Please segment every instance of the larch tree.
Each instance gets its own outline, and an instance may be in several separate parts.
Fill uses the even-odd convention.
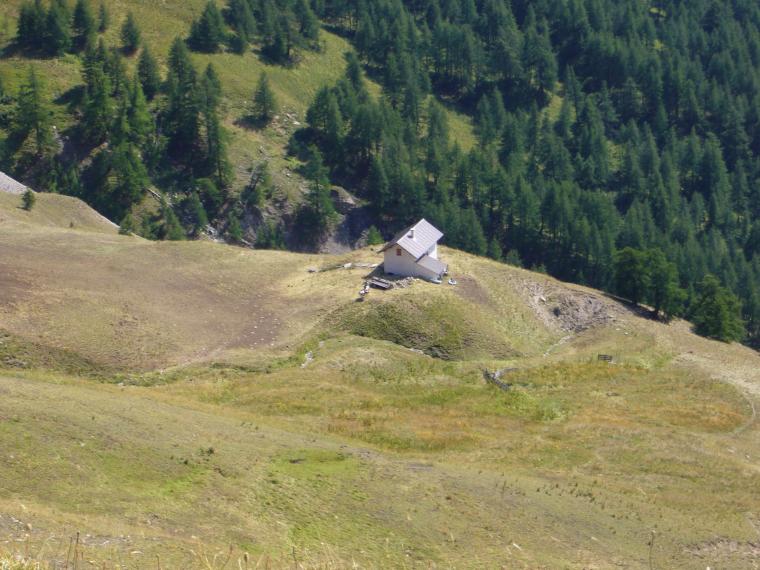
[[[161,86],[161,79],[157,62],[147,45],[143,44],[140,56],[138,61],[137,72],[144,95],[148,100],[152,100],[160,90]]]
[[[127,55],[132,55],[137,51],[140,45],[141,37],[141,33],[136,21],[132,12],[129,12],[124,22],[120,31],[120,36],[122,44],[122,48]]]
[[[269,123],[277,113],[279,106],[275,95],[270,85],[267,73],[262,71],[253,97],[253,116],[256,121],[265,125]]]

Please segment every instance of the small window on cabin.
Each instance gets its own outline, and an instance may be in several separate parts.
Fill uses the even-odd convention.
[[[396,254],[397,256],[401,256],[402,254],[402,250],[399,246],[399,248],[396,248]]]

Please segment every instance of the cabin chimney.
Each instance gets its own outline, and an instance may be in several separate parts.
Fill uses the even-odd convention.
[[[411,228],[409,232],[409,237],[413,239],[414,239],[414,228]]]

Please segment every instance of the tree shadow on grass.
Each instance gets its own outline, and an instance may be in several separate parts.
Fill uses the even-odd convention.
[[[634,304],[628,300],[612,293],[606,292],[600,292],[603,296],[618,303],[619,306],[634,315],[642,318],[667,324],[670,320],[664,319],[661,315],[655,314],[652,308],[638,304]]]
[[[41,47],[33,48],[22,46],[14,37],[0,52],[0,58],[5,59],[16,57],[29,59],[31,64],[35,62],[31,60],[52,60],[57,59],[61,55],[52,54]]]
[[[85,89],[84,85],[76,85],[58,96],[54,101],[57,105],[66,106],[68,112],[73,112],[83,104],[85,93]]]
[[[259,131],[263,130],[271,124],[271,120],[267,120],[257,117],[253,115],[246,115],[239,118],[234,121],[234,124],[239,127],[246,130],[254,130]]]

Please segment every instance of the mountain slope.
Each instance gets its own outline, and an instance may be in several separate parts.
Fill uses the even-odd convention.
[[[37,193],[35,206],[31,212],[22,210],[20,196],[0,191],[0,222],[9,225],[13,223],[29,224],[51,228],[64,228],[113,235],[117,233],[118,227],[76,198],[60,195],[41,193]]]
[[[685,323],[658,324],[595,291],[443,248],[458,286],[421,283],[355,301],[367,268],[343,265],[380,261],[370,249],[339,257],[248,250],[204,242],[162,243],[68,227],[68,199],[54,219],[0,203],[0,291],[0,438],[4,442],[0,463],[0,551],[29,540],[29,552],[43,560],[65,560],[69,537],[80,530],[80,547],[86,559],[137,568],[160,558],[163,568],[221,567],[231,544],[233,563],[246,552],[261,565],[319,567],[409,567],[432,564],[457,567],[648,567],[691,568],[697,563],[725,568],[747,568],[756,552],[760,459],[756,449],[760,359],[751,349],[696,338]],[[481,368],[513,368],[502,378],[514,386],[506,393],[484,383]],[[597,353],[613,354],[615,364],[596,362]],[[395,324],[414,335],[394,337]],[[433,347],[445,360],[425,355]]]

